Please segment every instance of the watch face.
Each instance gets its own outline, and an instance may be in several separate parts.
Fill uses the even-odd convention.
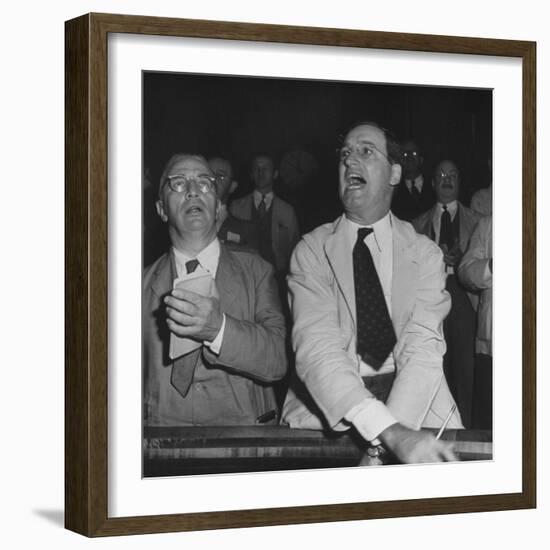
[[[281,177],[286,185],[291,188],[296,188],[306,184],[309,179],[316,173],[318,165],[313,155],[305,151],[299,150],[295,150],[285,154],[280,164],[279,171]]]
[[[371,446],[367,448],[367,452],[368,456],[374,458],[379,456],[380,452],[380,447],[378,446]]]

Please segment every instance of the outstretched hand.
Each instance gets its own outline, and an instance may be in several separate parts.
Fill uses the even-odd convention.
[[[378,436],[386,448],[391,451],[400,462],[405,463],[428,463],[448,461],[456,461],[457,458],[453,450],[453,446],[452,442],[446,442],[441,440],[437,440],[434,435],[429,432],[412,430],[398,423],[395,423],[387,428]]]
[[[208,341],[213,341],[216,337],[221,328],[223,319],[218,298],[205,296],[183,289],[174,289],[164,300],[166,306],[167,324],[170,330],[179,337],[192,337],[199,340]]]

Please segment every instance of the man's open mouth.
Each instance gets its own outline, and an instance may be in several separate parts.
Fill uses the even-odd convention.
[[[185,209],[185,213],[186,215],[202,213],[203,212],[203,208],[199,205],[191,205]]]
[[[357,174],[351,174],[347,175],[346,180],[348,184],[348,189],[360,188],[365,185],[366,185],[366,180],[361,176]]]

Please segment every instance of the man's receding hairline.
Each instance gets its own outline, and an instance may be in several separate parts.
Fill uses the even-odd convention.
[[[453,160],[447,159],[445,159],[441,161],[436,165],[434,172],[437,172],[438,170],[443,164],[447,163],[452,165],[456,171],[460,173],[460,170],[457,164]]]
[[[397,137],[394,132],[375,121],[370,121],[367,120],[363,121],[359,121],[349,126],[344,135],[343,142],[347,138],[350,133],[358,128],[365,126],[380,130],[385,142],[386,152],[388,159],[392,165],[397,164],[401,165],[401,161],[400,157],[401,153],[401,145]]]

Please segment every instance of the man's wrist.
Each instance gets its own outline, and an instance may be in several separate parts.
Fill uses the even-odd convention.
[[[378,435],[378,438],[386,448],[392,449],[396,443],[402,435],[404,427],[396,421],[395,423],[389,426]]]
[[[226,318],[225,314],[221,314],[221,323],[219,329],[212,340],[205,340],[204,343],[213,353],[219,355],[221,348],[222,343],[225,330]]]
[[[376,440],[377,436],[389,426],[397,422],[396,420],[385,405],[385,404],[373,397],[366,398],[354,407],[346,414],[345,419],[353,424],[356,429],[365,440],[372,442]]]

